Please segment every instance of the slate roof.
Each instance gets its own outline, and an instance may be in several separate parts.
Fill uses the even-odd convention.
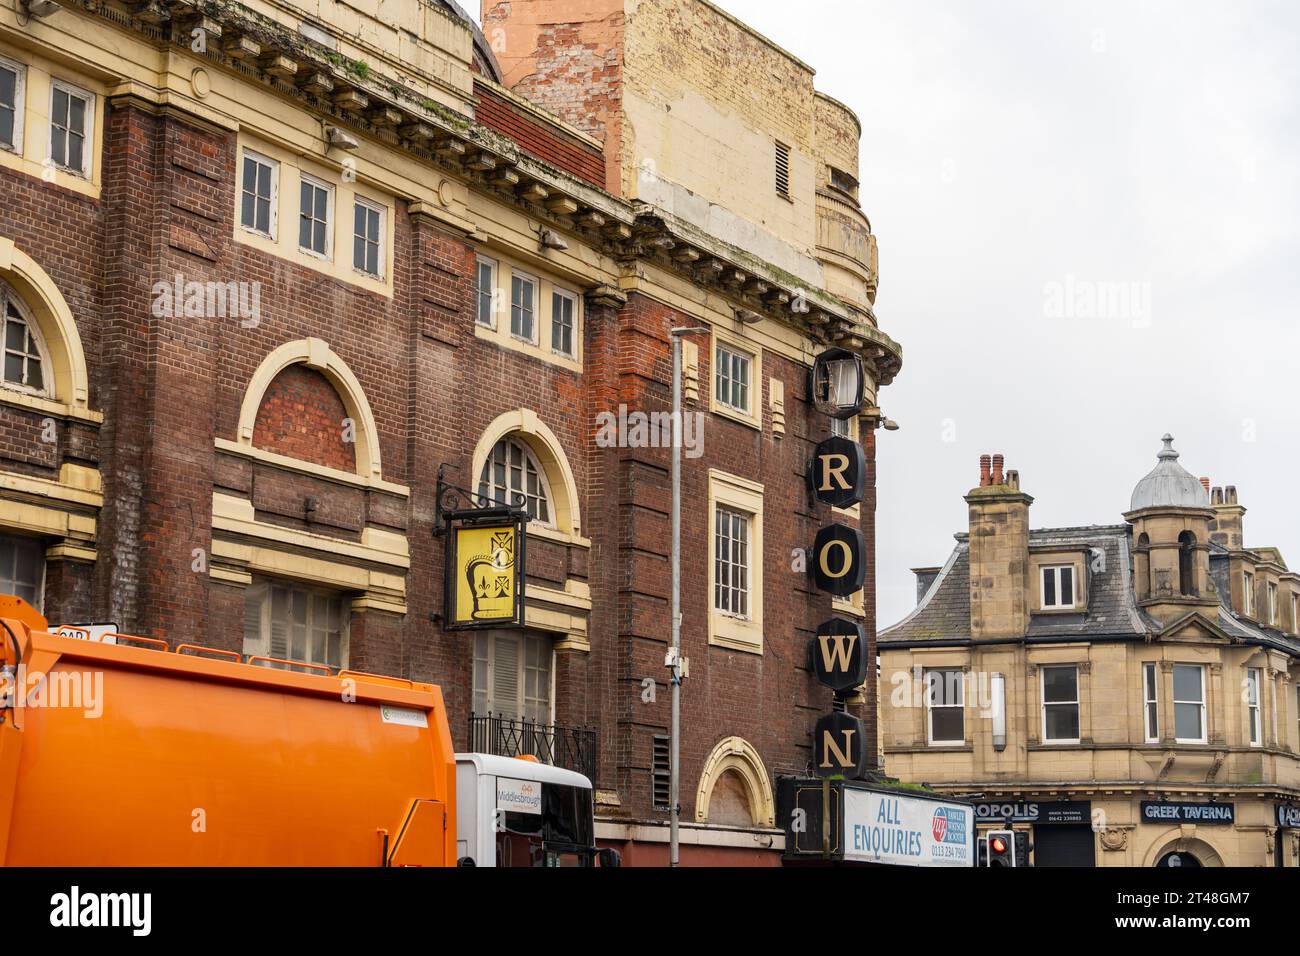
[[[1078,635],[1081,639],[1103,636],[1143,636],[1152,626],[1138,610],[1132,588],[1127,525],[1031,530],[1029,549],[1089,550],[1087,587],[1088,605],[1075,614],[1032,615],[1028,638]],[[878,634],[878,643],[970,640],[969,555],[967,536],[963,534],[944,568],[916,608],[900,622]]]
[[[1087,569],[1088,606],[1073,614],[1032,615],[1026,639],[1078,636],[1081,640],[1100,637],[1129,637],[1137,639],[1163,630],[1162,625],[1138,607],[1133,586],[1128,525],[1031,530],[1029,550],[1089,550],[1091,557]],[[902,620],[878,634],[878,645],[925,642],[948,643],[970,640],[969,559],[968,534],[959,534],[952,554],[916,608]],[[1241,618],[1231,609],[1226,571],[1228,552],[1220,546],[1211,545],[1211,568],[1221,600],[1217,624],[1224,633],[1237,640],[1263,644],[1300,656],[1300,639]]]

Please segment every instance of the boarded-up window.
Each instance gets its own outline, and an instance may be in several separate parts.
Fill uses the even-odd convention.
[[[717,778],[709,798],[708,819],[709,824],[736,826],[753,826],[753,816],[749,801],[749,797],[743,779],[735,770],[728,770]]]
[[[340,396],[328,379],[318,371],[300,363],[288,366],[277,375],[264,393],[255,423],[253,441],[256,447],[297,459],[348,472],[355,472],[355,450],[357,438],[357,423],[351,419]]]

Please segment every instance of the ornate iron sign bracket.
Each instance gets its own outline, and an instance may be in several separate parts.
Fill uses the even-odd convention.
[[[453,521],[469,521],[515,520],[527,524],[527,497],[521,492],[511,493],[516,503],[514,507],[502,504],[494,499],[449,483],[445,479],[445,465],[439,467],[436,488],[436,509],[433,536],[438,537],[447,533]]]

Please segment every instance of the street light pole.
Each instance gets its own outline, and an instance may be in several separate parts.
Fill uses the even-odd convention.
[[[666,661],[671,677],[670,778],[670,817],[669,866],[679,866],[680,780],[680,700],[681,678],[681,608],[680,604],[681,558],[680,538],[681,526],[682,384],[682,335],[710,331],[702,327],[672,328],[670,335],[672,350],[671,535],[670,561],[671,567],[671,647]]]

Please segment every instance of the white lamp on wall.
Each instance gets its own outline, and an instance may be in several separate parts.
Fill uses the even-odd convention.
[[[1006,746],[1005,680],[1005,676],[1001,673],[993,673],[990,678],[990,714],[992,722],[992,734],[994,750],[1001,752]]]

